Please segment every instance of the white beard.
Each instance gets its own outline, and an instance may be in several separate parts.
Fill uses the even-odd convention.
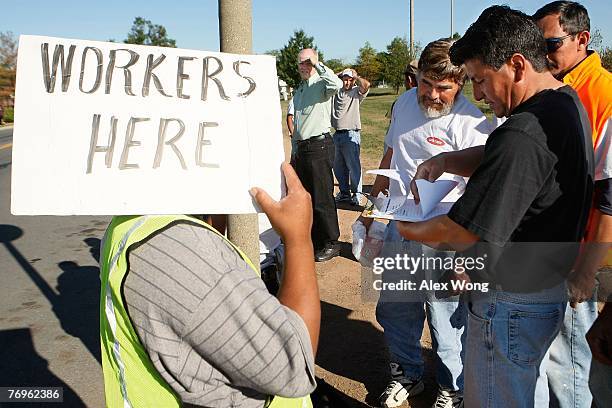
[[[423,105],[419,98],[418,104],[426,118],[433,119],[441,117],[447,115],[452,111],[453,103],[447,104],[442,103],[442,109],[439,110],[432,107],[427,107]]]

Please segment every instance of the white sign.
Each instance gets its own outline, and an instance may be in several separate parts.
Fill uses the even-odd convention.
[[[281,114],[274,57],[223,53],[33,36],[21,36],[19,46],[13,143],[11,212],[17,215],[70,215],[189,214],[226,214],[255,212],[254,203],[248,191],[253,186],[263,187],[277,200],[282,195],[280,165],[284,158],[281,124]]]

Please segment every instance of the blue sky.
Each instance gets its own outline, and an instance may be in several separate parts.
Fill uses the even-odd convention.
[[[119,41],[125,39],[135,16],[141,16],[166,27],[170,38],[176,39],[178,47],[183,48],[215,51],[219,49],[218,26],[218,4],[216,0],[179,0],[171,1],[146,0],[103,1],[69,0],[13,0],[3,8],[0,31],[11,31],[16,35],[29,34],[104,41],[112,38]],[[409,37],[409,0],[382,0],[372,1],[354,0],[347,3],[325,0],[312,0],[308,2],[285,2],[266,0],[253,0],[253,49],[255,53],[282,48],[295,29],[302,28],[309,35],[315,37],[315,42],[327,58],[338,58],[351,63],[367,40],[378,50],[383,50],[395,36]],[[414,0],[415,40],[423,45],[433,40],[450,34],[450,0]],[[462,34],[486,6],[503,3],[531,14],[548,1],[530,0],[508,0],[504,2],[469,0],[455,0],[454,30]],[[592,28],[599,28],[606,45],[612,45],[612,9],[608,0],[583,0],[582,4],[589,10]]]

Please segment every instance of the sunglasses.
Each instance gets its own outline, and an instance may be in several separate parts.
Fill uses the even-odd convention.
[[[565,39],[573,36],[576,34],[570,34],[560,37],[554,37],[545,39],[548,53],[553,53],[558,50],[562,46]]]

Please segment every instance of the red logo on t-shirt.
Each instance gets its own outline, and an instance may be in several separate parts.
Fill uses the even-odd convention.
[[[431,136],[426,139],[430,144],[438,146],[442,146],[446,143],[442,140],[436,137]]]

